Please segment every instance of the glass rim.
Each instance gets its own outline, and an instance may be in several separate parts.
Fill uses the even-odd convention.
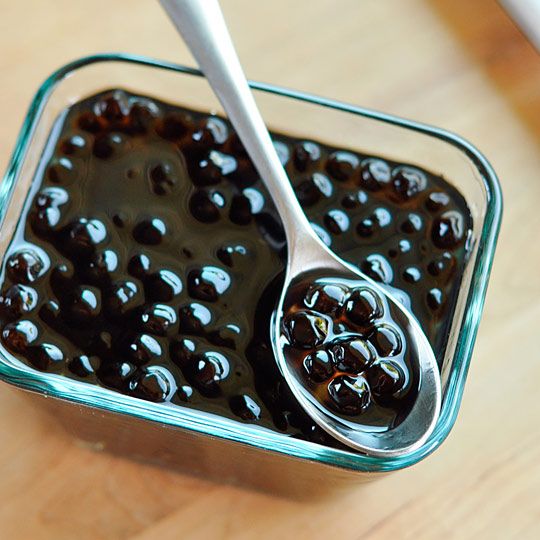
[[[322,97],[265,83],[249,81],[252,89],[349,113],[421,133],[441,140],[460,150],[474,165],[483,181],[487,199],[486,214],[478,242],[478,249],[453,362],[450,369],[440,416],[434,431],[426,443],[413,452],[397,457],[376,457],[353,453],[286,436],[266,428],[255,427],[202,411],[171,405],[157,404],[136,399],[107,389],[58,375],[42,373],[23,366],[10,365],[0,353],[0,379],[20,388],[79,404],[208,435],[301,459],[309,459],[323,464],[355,471],[371,472],[396,470],[410,466],[425,458],[440,446],[451,430],[457,418],[484,302],[502,215],[502,193],[497,176],[486,158],[470,143],[452,132],[411,120]],[[200,70],[173,63],[136,55],[120,53],[103,53],[80,58],[65,65],[54,72],[44,81],[34,96],[24,120],[5,174],[0,186],[0,225],[2,227],[20,169],[42,111],[57,84],[71,73],[86,66],[103,62],[116,62],[162,69],[204,78]]]

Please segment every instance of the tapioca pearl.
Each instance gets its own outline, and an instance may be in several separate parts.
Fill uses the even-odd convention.
[[[184,384],[180,386],[179,386],[175,395],[179,400],[186,403],[191,401],[193,394],[193,389],[190,385]]]
[[[189,208],[192,215],[198,221],[205,223],[215,223],[221,218],[222,210],[226,203],[224,196],[218,191],[209,192],[202,190],[197,190],[191,197],[189,201]]]
[[[113,283],[106,293],[104,303],[107,314],[113,317],[121,317],[125,315],[143,304],[144,300],[144,296],[138,284],[133,281],[126,280]]]
[[[158,218],[152,218],[148,219],[145,219],[139,222],[135,227],[133,231],[133,238],[142,245],[157,245],[161,243],[167,233],[167,228],[164,222]]]
[[[320,161],[321,155],[321,149],[316,143],[309,141],[303,141],[298,143],[294,146],[292,154],[295,167],[299,172],[305,172]]]
[[[60,318],[61,313],[59,303],[55,300],[49,300],[41,306],[38,313],[41,320],[48,325],[54,327],[58,322]]]
[[[235,155],[236,163],[236,169],[227,176],[239,189],[243,189],[254,186],[260,179],[259,175],[252,162],[248,157],[242,157],[238,155]]]
[[[130,380],[129,387],[131,392],[135,397],[158,403],[168,401],[176,390],[176,383],[173,374],[163,366],[151,366],[140,371],[134,378]]]
[[[369,238],[383,229],[387,228],[392,222],[392,215],[389,210],[383,207],[377,207],[369,215],[364,218],[357,224],[356,231],[359,236],[363,238]]]
[[[41,343],[43,344],[29,346],[26,352],[27,357],[33,367],[41,371],[50,371],[55,369],[55,366],[60,366],[64,361],[64,355],[61,349],[56,345],[48,343]]]
[[[185,368],[193,358],[196,350],[196,343],[191,339],[183,337],[181,338],[175,338],[171,340],[169,348],[169,353],[173,362],[181,368]]]
[[[290,150],[287,144],[282,141],[277,140],[273,140],[273,145],[282,166],[285,167],[289,161],[290,157]]]
[[[217,249],[216,256],[222,263],[231,268],[237,268],[242,266],[246,261],[249,257],[248,249],[244,246],[240,244],[232,244],[223,246]]]
[[[233,156],[214,150],[212,150],[201,158],[193,162],[189,161],[189,170],[191,179],[196,186],[208,186],[220,183],[224,177],[227,177],[237,170],[237,160]]]
[[[47,169],[47,177],[49,181],[59,184],[69,184],[77,179],[78,171],[72,160],[66,157],[59,157],[52,160]]]
[[[216,302],[229,288],[231,284],[231,280],[229,274],[224,270],[220,268],[212,266],[205,266],[200,269],[193,270],[189,272],[187,280],[187,286],[189,294],[192,298],[209,302]]]
[[[119,361],[117,362],[103,362],[97,371],[97,375],[100,382],[106,386],[124,392],[129,389],[129,383],[134,374],[137,372],[137,366],[127,361]]]
[[[66,302],[66,310],[69,318],[76,322],[85,324],[93,322],[97,318],[101,312],[101,292],[97,287],[83,286],[82,285],[77,287],[67,295]]]
[[[233,414],[245,421],[255,421],[260,419],[261,415],[261,407],[252,397],[246,394],[242,394],[231,397],[229,401],[229,405]]]
[[[417,283],[422,279],[422,272],[418,267],[414,266],[408,266],[403,270],[402,275],[402,279],[408,283],[412,284]]]
[[[465,235],[465,225],[463,215],[459,212],[454,210],[450,210],[445,212],[440,216],[434,220],[431,231],[431,238],[435,246],[441,249],[446,249],[453,248],[460,244],[463,240]]]
[[[401,231],[407,234],[414,234],[420,232],[423,228],[424,225],[422,217],[418,214],[413,212],[409,212],[402,220],[400,226]]]
[[[163,350],[159,341],[151,335],[142,333],[123,340],[119,346],[124,358],[135,365],[140,366],[158,362],[163,358]]]
[[[447,206],[450,202],[450,197],[446,193],[442,192],[432,192],[425,198],[425,208],[432,212],[437,212],[441,210]]]
[[[50,282],[53,290],[59,297],[65,294],[75,286],[74,267],[70,261],[66,261],[55,266],[52,270],[50,276]]]
[[[118,126],[123,132],[133,136],[146,134],[147,132],[151,130],[156,121],[160,118],[162,113],[158,105],[147,100],[140,99],[130,105],[129,112],[126,118],[121,126]]]
[[[170,141],[177,141],[193,130],[194,126],[192,118],[188,115],[184,113],[178,112],[174,113],[170,112],[165,114],[163,118],[157,121],[156,126],[156,130],[159,136]]]
[[[229,129],[225,121],[218,117],[214,116],[208,116],[203,122],[202,128],[209,136],[210,144],[215,145],[223,145],[227,140],[229,136]]]
[[[408,166],[402,166],[395,168],[392,174],[392,185],[393,189],[391,198],[397,201],[406,201],[414,197],[425,189],[427,185],[427,179],[424,173],[418,169]]]
[[[346,151],[336,151],[331,153],[326,163],[326,171],[335,179],[339,181],[345,181],[351,178],[357,170],[360,164],[360,160],[356,155]]]
[[[75,256],[88,256],[92,254],[97,246],[105,242],[108,236],[106,227],[103,222],[97,219],[93,219],[79,218],[66,226],[64,230],[64,242],[62,248],[69,253]]]
[[[368,202],[368,197],[365,191],[361,190],[348,193],[341,199],[341,205],[345,208],[349,210],[360,208]]]
[[[83,354],[71,358],[67,362],[67,367],[70,372],[82,378],[86,378],[95,375],[101,364],[99,357],[95,356],[90,356]]]
[[[149,275],[152,267],[151,261],[147,255],[140,253],[132,256],[129,261],[128,266],[128,270],[129,274],[137,278],[142,279]]]
[[[331,209],[325,214],[324,219],[324,225],[332,234],[337,235],[341,234],[345,232],[349,229],[350,223],[349,217],[343,211],[336,209]]]
[[[159,196],[172,194],[175,187],[179,182],[178,174],[175,167],[169,162],[165,161],[149,167],[148,172],[148,178],[152,192]]]
[[[206,334],[206,338],[213,344],[235,350],[238,348],[237,342],[241,339],[242,333],[240,327],[237,325],[232,323],[219,327],[218,329]]]
[[[227,145],[233,154],[238,157],[244,157],[242,158],[248,157],[248,155],[244,145],[241,139],[236,132],[231,132],[231,134],[228,141],[227,140]]]
[[[229,218],[231,222],[237,225],[248,225],[252,219],[251,202],[246,196],[242,194],[233,196],[230,207],[229,212]]]
[[[373,360],[373,352],[367,342],[359,338],[349,338],[347,339],[338,339],[328,344],[328,348],[333,364],[337,370],[353,375],[359,374],[367,369]]]
[[[427,305],[432,312],[439,312],[445,303],[446,299],[444,294],[442,290],[438,288],[431,288],[426,295],[426,301]]]
[[[128,225],[129,219],[128,215],[124,212],[121,211],[114,213],[111,219],[116,228],[122,229]]]
[[[33,310],[36,306],[38,301],[38,294],[36,290],[26,285],[19,284],[15,284],[2,292],[0,296],[0,314],[4,317],[10,320],[22,317]]]
[[[6,272],[10,279],[16,282],[27,284],[33,283],[45,272],[50,263],[46,254],[42,254],[31,248],[21,248],[10,255],[7,260],[6,265]]]
[[[369,406],[371,402],[371,394],[369,385],[365,378],[361,375],[356,377],[344,376],[339,376],[332,379],[328,385],[328,394],[330,398],[330,403],[336,411],[342,414],[349,415],[358,415],[364,412]]]
[[[178,319],[175,310],[171,307],[165,304],[156,303],[146,307],[140,316],[140,326],[142,331],[146,333],[160,336],[164,336],[175,327]]]
[[[193,302],[189,304],[181,306],[179,310],[179,327],[181,333],[194,334],[204,334],[206,330],[207,330],[213,319],[211,311],[205,306],[197,302]]]
[[[90,145],[89,142],[89,138],[87,135],[77,134],[69,136],[62,140],[59,146],[59,151],[63,154],[69,156],[82,156],[86,155]]]
[[[452,254],[448,252],[444,252],[441,256],[435,258],[428,263],[427,269],[430,275],[439,278],[443,277],[447,279],[452,275],[455,269],[456,265],[456,259]]]
[[[392,176],[390,167],[387,162],[376,158],[368,158],[362,162],[359,179],[361,187],[370,191],[377,191],[385,187],[390,184]]]
[[[334,315],[344,306],[348,296],[348,292],[346,288],[336,284],[313,284],[308,289],[303,300],[306,307],[312,310],[329,315]]]
[[[348,297],[345,307],[345,315],[350,322],[361,327],[365,327],[373,324],[375,320],[383,316],[384,313],[381,300],[378,293],[367,287],[360,287],[353,290]]]
[[[383,406],[391,404],[395,399],[399,399],[403,394],[407,386],[408,378],[399,364],[390,360],[382,359],[376,361],[367,373],[367,379],[374,399],[378,404]]]
[[[68,202],[69,198],[68,194],[63,188],[55,187],[49,187],[41,190],[36,196],[34,203],[34,207],[30,215],[30,221],[32,228],[37,235],[48,234],[55,231],[62,217],[62,207]]]
[[[105,128],[105,123],[103,119],[98,117],[96,114],[90,111],[87,111],[80,114],[77,120],[77,126],[82,130],[89,133],[94,134],[98,133]]]
[[[388,250],[388,254],[390,258],[396,258],[403,254],[410,252],[412,248],[412,245],[410,241],[406,239],[400,239],[396,245]]]
[[[281,222],[279,218],[267,212],[262,212],[254,217],[260,234],[263,240],[268,243],[271,249],[278,251],[282,250],[285,246],[286,242],[285,233]]]
[[[147,278],[145,282],[145,291],[147,298],[160,302],[168,302],[172,300],[182,292],[183,286],[181,278],[174,272],[168,269],[162,269]]]
[[[220,387],[219,383],[227,378],[230,372],[230,361],[222,354],[215,351],[207,351],[192,358],[189,367],[188,373],[193,382],[194,386],[205,396],[214,397],[220,394]]]
[[[393,279],[393,271],[391,266],[387,259],[381,255],[377,254],[371,254],[361,263],[361,269],[363,272],[374,280],[386,284],[390,284]]]
[[[93,109],[94,113],[103,118],[109,123],[114,125],[115,124],[122,123],[129,113],[129,101],[125,92],[118,90],[108,95],[105,96],[94,104]]]
[[[330,354],[324,350],[317,350],[307,355],[303,361],[303,368],[308,378],[315,383],[321,383],[329,379],[334,373],[334,368]]]
[[[119,265],[118,257],[115,251],[111,249],[107,249],[92,255],[86,264],[79,269],[81,275],[85,281],[94,284],[102,284],[106,282],[111,278],[111,274],[117,270]]]
[[[36,341],[39,334],[38,329],[32,321],[26,320],[19,320],[19,321],[6,324],[2,331],[2,340],[4,344],[11,352],[23,354],[27,351],[28,347]]]
[[[403,340],[399,330],[387,324],[384,323],[377,326],[369,337],[369,341],[373,344],[378,355],[383,358],[393,356],[400,354],[403,348]]]
[[[310,349],[322,344],[326,338],[328,333],[328,321],[318,313],[306,310],[302,310],[286,314],[283,320],[283,328],[286,336],[291,346],[295,348]]]
[[[94,156],[103,160],[109,159],[120,156],[128,145],[125,136],[120,133],[114,132],[112,133],[107,133],[102,135],[98,135],[95,139],[92,150]]]

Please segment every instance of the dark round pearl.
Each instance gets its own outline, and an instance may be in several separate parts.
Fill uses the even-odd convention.
[[[403,370],[397,363],[390,360],[384,360],[382,359],[375,362],[367,374],[368,380],[374,399],[381,405],[390,405],[394,398],[399,398],[404,389],[407,382],[407,378]]]
[[[79,256],[88,256],[92,254],[96,247],[105,241],[107,237],[107,230],[105,226],[100,220],[93,219],[80,218],[67,226],[65,232],[65,240],[63,248],[71,254]]]
[[[95,287],[85,286],[80,286],[68,294],[67,299],[67,312],[72,319],[76,322],[85,324],[92,321],[98,317],[101,311],[101,293],[99,289]]]
[[[6,324],[2,331],[2,339],[7,348],[14,353],[25,353],[29,345],[36,341],[38,334],[38,330],[35,324],[28,320],[19,320],[19,321]]]
[[[135,365],[140,366],[159,361],[162,357],[162,348],[159,342],[154,337],[147,334],[138,334],[131,338],[126,340],[121,347],[126,358]]]
[[[128,264],[128,272],[133,276],[137,278],[142,279],[149,275],[151,267],[151,262],[148,256],[144,254],[138,254],[133,256],[130,260]]]
[[[339,181],[345,181],[352,177],[355,172],[358,168],[360,163],[359,158],[355,155],[346,151],[334,151],[329,157],[326,163],[326,171],[334,178]]]
[[[350,339],[337,340],[327,346],[331,354],[334,365],[340,371],[353,375],[358,374],[367,369],[373,360],[373,354],[367,343],[361,339],[355,338]]]
[[[423,221],[420,215],[416,214],[417,213],[409,212],[403,220],[400,227],[401,231],[407,234],[412,234],[417,233],[421,231],[423,227]]]
[[[283,325],[287,336],[292,347],[307,349],[315,347],[323,343],[328,333],[328,321],[314,312],[306,311],[298,311],[286,315],[283,321]]]
[[[124,135],[120,133],[108,133],[97,136],[94,142],[92,151],[94,156],[100,159],[110,159],[119,155],[120,155],[127,145],[127,142]]]
[[[52,160],[47,170],[47,177],[51,182],[59,184],[69,184],[75,180],[78,176],[77,172],[78,172],[72,160],[66,157],[60,157]]]
[[[177,322],[177,318],[175,310],[171,307],[167,305],[158,303],[146,307],[140,316],[141,330],[148,333],[160,336],[166,335],[169,331]]]
[[[324,217],[324,224],[327,229],[335,235],[338,235],[344,233],[348,230],[350,225],[350,221],[346,213],[340,210],[336,209],[332,209],[327,212]]]
[[[369,337],[370,341],[374,346],[379,356],[386,357],[398,355],[402,349],[402,338],[399,331],[395,328],[387,324],[381,324],[375,328],[374,333]]]
[[[464,238],[465,232],[465,227],[463,215],[455,210],[450,210],[445,212],[433,222],[431,233],[432,240],[436,247],[443,249],[453,248],[460,244]]]
[[[232,199],[230,208],[229,213],[229,218],[232,223],[239,225],[248,225],[252,219],[252,215],[251,202],[247,196],[243,195],[235,195]]]
[[[261,415],[261,408],[253,398],[246,394],[233,396],[229,401],[229,404],[232,411],[235,415],[246,421],[255,421],[260,419]]]
[[[28,358],[34,367],[42,371],[48,371],[53,370],[55,366],[61,365],[64,361],[64,355],[60,348],[55,345],[47,343],[43,343],[39,345],[29,347],[28,352]]]
[[[145,282],[145,291],[148,297],[155,301],[162,302],[168,302],[172,300],[182,292],[183,288],[182,282],[179,276],[171,270],[166,269],[162,269],[148,277]]]
[[[418,169],[408,166],[399,166],[393,172],[393,199],[397,201],[407,201],[425,189],[427,185],[427,180],[425,174]]]
[[[118,257],[115,251],[108,249],[92,255],[86,265],[80,270],[83,277],[87,282],[97,284],[102,284],[111,278],[111,274],[118,269]]]
[[[192,358],[190,365],[190,375],[194,384],[204,395],[211,396],[217,396],[221,392],[219,383],[228,377],[230,369],[230,365],[228,360],[223,354],[213,351],[208,351]]]
[[[456,261],[453,255],[448,252],[444,252],[441,256],[434,259],[429,263],[427,268],[429,273],[433,276],[438,278],[442,277],[446,278],[450,277],[453,273],[456,265]]]
[[[348,291],[342,286],[335,284],[314,284],[309,287],[304,299],[304,303],[308,308],[324,314],[335,314],[343,307],[348,296]]]
[[[176,113],[168,113],[158,124],[156,131],[163,138],[169,140],[177,140],[181,138],[185,135],[192,129],[193,125],[191,118],[183,113],[178,112]]]
[[[377,254],[371,254],[361,263],[361,270],[375,281],[390,285],[393,279],[393,272],[392,267],[384,256]]]
[[[32,288],[25,285],[16,284],[11,286],[0,295],[0,313],[5,317],[10,320],[19,318],[30,312],[36,307],[38,300],[38,293]]]
[[[129,383],[132,377],[137,372],[137,367],[132,363],[125,361],[121,361],[117,362],[107,362],[102,364],[97,372],[98,378],[103,385],[125,392],[129,389]]]
[[[88,356],[83,354],[70,359],[67,364],[69,371],[80,377],[85,378],[95,374],[99,368],[100,364],[100,359],[96,356]]]
[[[391,180],[391,170],[387,162],[376,158],[368,158],[362,162],[360,174],[360,186],[370,191],[377,191],[388,185]]]
[[[438,288],[432,288],[427,292],[426,298],[427,304],[431,311],[435,312],[439,311],[445,302],[445,298],[443,292]]]
[[[170,349],[170,354],[171,358],[179,367],[183,368],[187,366],[189,362],[193,359],[196,348],[195,343],[191,339],[185,338],[176,338],[171,340]]]
[[[176,385],[173,374],[163,366],[153,366],[148,368],[143,369],[137,376],[130,380],[130,389],[136,397],[154,402],[164,402],[170,399],[171,395],[176,391]]]
[[[34,200],[34,208],[30,216],[30,222],[35,233],[39,235],[46,235],[50,233],[55,232],[60,222],[62,215],[61,207],[65,205],[69,199],[67,192],[62,188],[58,187],[44,188],[37,194]]]
[[[221,216],[221,211],[225,204],[225,199],[218,191],[210,192],[202,190],[197,190],[191,197],[189,203],[189,209],[194,218],[199,221],[205,223],[213,223],[219,220]]]
[[[13,281],[25,284],[30,284],[40,277],[49,265],[49,261],[45,254],[41,255],[35,250],[31,248],[21,248],[10,255],[7,260],[6,265],[6,270],[8,275]]]
[[[382,303],[377,293],[370,288],[360,287],[352,291],[346,303],[345,315],[354,324],[363,327],[369,326],[377,319],[383,316],[383,312]]]
[[[198,270],[193,270],[188,274],[187,283],[188,291],[191,297],[197,299],[210,302],[216,302],[222,294],[228,290],[231,284],[231,280],[229,275],[226,271],[216,267],[210,266],[206,266]]]
[[[344,376],[338,376],[331,381],[328,386],[328,393],[331,399],[331,403],[336,410],[342,414],[353,416],[358,415],[365,411],[371,403],[371,395],[369,386],[366,380],[363,376],[354,377]]]
[[[414,266],[409,266],[403,271],[402,276],[403,280],[407,282],[412,284],[417,283],[422,279],[422,275],[421,270]]]
[[[180,331],[189,334],[203,334],[210,324],[212,320],[212,312],[205,306],[195,302],[191,303],[181,307],[179,311],[179,321]]]
[[[144,297],[137,283],[127,280],[125,281],[120,281],[112,284],[106,295],[105,303],[107,314],[113,317],[121,317],[125,315],[142,304],[144,301]]]
[[[76,134],[66,138],[61,142],[60,147],[60,152],[66,155],[71,155],[80,156],[85,155],[86,151],[88,147],[88,135]]]
[[[442,192],[431,192],[426,199],[425,204],[426,208],[432,212],[436,212],[447,206],[450,202],[450,198],[446,193]]]
[[[332,363],[332,359],[329,353],[323,350],[318,350],[306,356],[303,361],[303,367],[309,379],[316,383],[321,383],[329,379],[334,373],[334,368]]]
[[[178,183],[178,175],[175,170],[175,168],[170,162],[162,162],[150,168],[148,174],[151,190],[156,194],[161,196],[171,194]]]
[[[225,265],[231,268],[235,268],[242,265],[246,260],[248,255],[248,251],[246,247],[242,245],[237,244],[235,245],[226,245],[219,248],[216,253],[217,258]]]
[[[133,237],[138,242],[145,245],[156,245],[161,243],[167,231],[165,223],[160,218],[153,218],[151,219],[147,219],[140,222],[136,225],[133,231]]]
[[[380,207],[375,209],[358,223],[356,230],[359,236],[366,238],[370,237],[387,227],[392,223],[392,215],[385,207]]]
[[[296,169],[301,172],[306,172],[309,168],[318,163],[321,157],[321,149],[316,143],[309,141],[305,141],[295,144],[293,151],[293,161]]]

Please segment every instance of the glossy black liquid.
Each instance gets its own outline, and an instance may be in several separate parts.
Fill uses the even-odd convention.
[[[51,140],[52,154],[33,188],[5,260],[0,302],[2,343],[11,353],[37,369],[57,373],[155,402],[167,401],[270,427],[288,434],[334,445],[301,410],[277,370],[269,341],[269,319],[280,292],[286,249],[281,223],[270,198],[229,124],[219,118],[117,90],[90,97],[69,109],[60,121],[58,140]],[[462,195],[441,178],[411,166],[276,134],[274,141],[304,209],[320,235],[340,254],[372,277],[405,292],[437,354],[444,349],[462,273],[471,218]]]

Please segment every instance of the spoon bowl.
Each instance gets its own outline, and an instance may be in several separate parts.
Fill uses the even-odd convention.
[[[161,0],[162,4],[185,40],[222,104],[277,207],[286,234],[288,255],[283,289],[271,323],[271,341],[279,368],[295,397],[307,413],[322,429],[347,446],[370,455],[393,456],[405,454],[422,445],[432,432],[439,416],[441,401],[441,386],[439,370],[430,344],[414,316],[386,290],[357,269],[334,254],[319,238],[304,214],[276,152],[249,88],[231,40],[217,0]],[[297,362],[292,361],[285,324],[293,288],[303,281],[309,286],[321,280],[346,285],[349,290],[361,290],[372,296],[381,313],[389,321],[405,347],[408,357],[413,364],[415,376],[408,383],[414,399],[405,417],[387,426],[365,424],[358,420],[362,415],[350,415],[351,410],[359,412],[351,403],[344,410],[346,414],[339,414],[327,405],[324,393],[301,377]],[[338,392],[344,389],[354,391],[363,404],[367,403],[368,387],[361,382],[378,354],[366,340],[367,335],[358,334],[366,353],[366,365],[359,368],[354,384],[347,378],[339,380],[332,388]],[[319,321],[321,328],[334,328],[332,321],[325,315]]]

